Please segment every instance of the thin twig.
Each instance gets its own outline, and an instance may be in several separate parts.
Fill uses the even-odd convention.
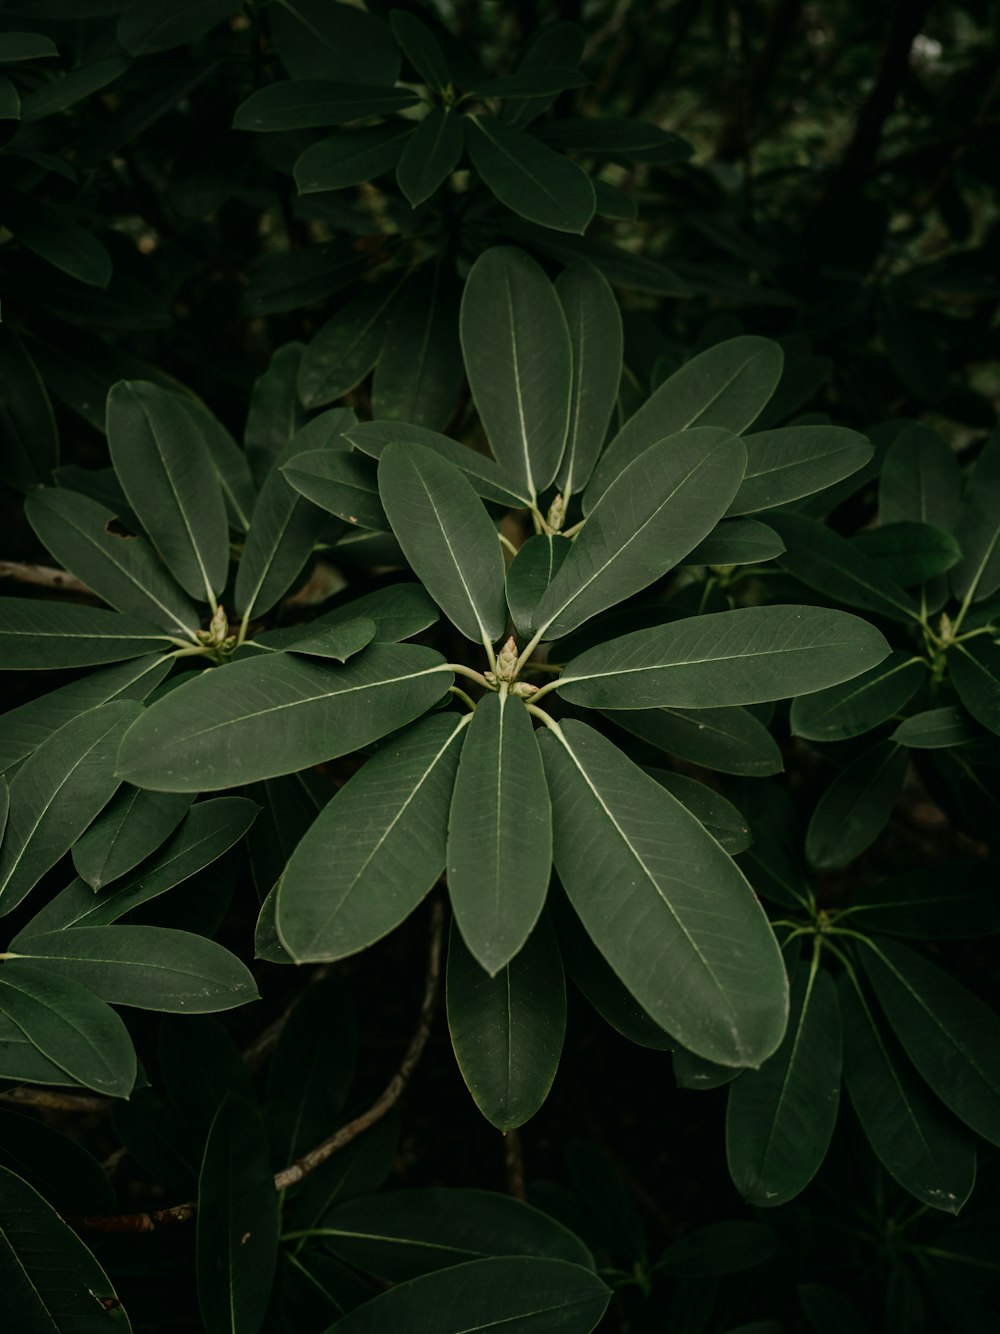
[[[25,1106],[29,1106],[51,1110],[93,1114],[99,1114],[108,1110],[112,1105],[111,1099],[98,1096],[57,1091],[45,1088],[17,1087],[0,1093],[0,1101]]]
[[[444,905],[439,900],[433,904],[425,986],[416,1028],[400,1066],[382,1093],[368,1109],[288,1167],[274,1175],[275,1190],[280,1192],[301,1181],[330,1157],[380,1120],[398,1102],[422,1056],[428,1040],[436,1010],[441,969],[444,926]],[[168,1225],[189,1221],[197,1212],[197,1202],[190,1201],[169,1208],[134,1214],[70,1216],[67,1221],[77,1229],[110,1233],[146,1233]]]
[[[67,571],[57,568],[34,564],[9,561],[0,561],[0,579],[8,579],[15,582],[72,592],[91,597],[97,596],[92,589]]]
[[[508,1193],[521,1201],[526,1201],[527,1197],[525,1168],[521,1135],[518,1129],[512,1129],[505,1132],[504,1138],[505,1152],[505,1170]]]

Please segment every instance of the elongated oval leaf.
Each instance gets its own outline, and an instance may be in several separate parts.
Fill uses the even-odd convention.
[[[239,7],[235,0],[184,0],[165,9],[155,0],[132,0],[119,21],[117,35],[122,46],[133,55],[143,55],[164,51],[197,39],[234,13]]]
[[[31,934],[53,931],[76,925],[99,926],[109,925],[128,912],[191,877],[229,850],[248,829],[260,810],[254,802],[240,797],[222,797],[198,803],[191,809],[181,826],[157,856],[97,896],[83,879],[78,878],[46,904],[23,929],[13,944]]]
[[[163,791],[214,790],[295,771],[354,750],[418,717],[444,694],[453,679],[437,653],[417,646],[373,644],[343,665],[334,667],[284,653],[263,655],[211,671],[177,688],[150,708],[126,734],[119,755],[120,776],[137,785]]]
[[[562,725],[562,736],[544,734],[540,741],[553,808],[555,864],[567,893],[591,938],[645,1011],[687,1048],[722,1065],[760,1065],[780,1044],[787,1016],[787,984],[778,947],[756,898],[733,862],[681,803],[635,766],[616,747],[585,725],[571,720]]]
[[[729,565],[762,563],[781,555],[785,548],[783,542],[774,530],[765,524],[751,518],[731,518],[722,520],[687,556],[687,563],[694,565]]]
[[[516,1199],[490,1191],[462,1188],[416,1188],[364,1197],[341,1204],[324,1218],[325,1246],[355,1267],[397,1282],[473,1260],[497,1256],[537,1256],[560,1259],[592,1270],[593,1260],[585,1245],[568,1229],[539,1210]]]
[[[245,965],[216,942],[194,934],[173,929],[139,925],[77,926],[72,929],[33,934],[21,941],[17,956],[45,965],[46,972],[77,981],[107,1002],[167,1012],[203,1013],[229,1009],[257,998],[256,987]]]
[[[928,426],[913,423],[898,433],[886,451],[879,477],[879,524],[909,521],[932,524],[951,531],[958,519],[961,506],[962,479],[958,460],[942,436]]]
[[[784,766],[780,749],[768,730],[749,710],[736,707],[725,708],[685,709],[615,710],[612,715],[614,723],[660,749],[711,770],[723,773],[762,777],[781,772]]]
[[[860,754],[835,777],[815,808],[807,829],[805,847],[807,859],[813,867],[823,870],[845,866],[870,846],[886,824],[901,790],[908,762],[907,750],[891,741],[880,741]]]
[[[785,505],[830,486],[857,471],[873,458],[874,450],[868,440],[859,433],[842,427],[821,425],[799,425],[751,434],[744,437],[748,460],[745,477],[730,507],[730,514],[749,514]]]
[[[412,208],[416,208],[432,196],[457,166],[464,148],[464,139],[460,117],[450,110],[434,106],[416,129],[405,145],[397,166],[396,181]]]
[[[759,1070],[745,1072],[729,1089],[726,1120],[727,1159],[734,1184],[749,1203],[758,1207],[775,1207],[792,1199],[802,1191],[822,1165],[832,1137],[839,1105],[841,1069],[841,1033],[836,988],[829,975],[814,962],[812,966],[801,965],[792,979],[790,1022],[781,1046]]]
[[[21,766],[10,785],[10,809],[7,829],[0,852],[0,914],[12,910],[70,847],[114,794],[122,780],[115,772],[116,755],[123,734],[143,709],[136,701],[118,700],[80,715],[49,736]]]
[[[468,949],[492,978],[517,955],[538,920],[546,897],[552,861],[552,838],[550,806],[532,722],[521,701],[504,692],[485,696],[477,706],[463,744],[450,811],[447,853],[448,888],[455,918]]]
[[[817,520],[788,511],[769,513],[768,522],[779,534],[787,547],[779,562],[790,574],[828,598],[881,615],[893,620],[906,622],[919,619],[919,610],[913,598],[884,574],[877,563],[839,534]]]
[[[297,378],[304,350],[302,343],[291,342],[276,349],[266,371],[254,381],[244,433],[245,452],[257,487],[261,485],[298,431],[305,425],[305,412],[297,394]]]
[[[622,367],[623,335],[620,311],[607,280],[589,264],[578,262],[564,271],[555,282],[556,292],[565,315],[572,348],[572,381],[570,397],[570,418],[565,451],[557,479],[560,490],[565,498],[584,489],[597,462],[617,399]]]
[[[268,24],[282,62],[289,73],[296,79],[333,78],[391,88],[400,73],[400,56],[390,28],[380,17],[350,5],[329,4],[327,0],[277,0],[268,16]]]
[[[537,607],[553,578],[572,550],[570,542],[559,535],[537,534],[524,542],[507,571],[506,582],[506,597],[515,631],[526,641],[534,634]]]
[[[133,658],[167,647],[166,636],[154,626],[138,622],[132,617],[98,608],[18,598],[0,598],[0,669],[14,670],[63,668],[95,665]]]
[[[996,869],[990,860],[956,859],[890,877],[864,889],[852,904],[850,914],[855,924],[865,930],[918,939],[970,939],[1000,933],[1000,900],[994,890]]]
[[[0,1167],[0,1282],[5,1293],[5,1312],[14,1329],[34,1334],[104,1334],[109,1325],[109,1312],[114,1309],[113,1325],[126,1334],[132,1329],[115,1289],[98,1261],[65,1221],[28,1182],[5,1167]]]
[[[513,483],[534,499],[555,477],[566,444],[572,389],[572,349],[565,314],[552,285],[536,262],[519,249],[495,246],[480,256],[469,275],[462,298],[460,326],[463,355],[471,390],[495,459]]]
[[[49,481],[59,459],[59,436],[47,390],[34,361],[6,323],[0,333],[0,402],[4,410],[0,422],[0,475],[9,485],[26,490]]]
[[[909,1192],[933,1208],[957,1214],[972,1191],[976,1169],[975,1142],[928,1091],[899,1050],[897,1043],[879,1022],[858,982],[845,973],[840,978],[839,995],[844,1037],[844,1078],[847,1092],[868,1141],[884,1168]]]
[[[319,449],[296,454],[280,468],[290,485],[314,504],[351,524],[379,531],[388,531],[388,522],[380,499],[375,465],[362,455],[329,449]]]
[[[611,483],[636,457],[656,442],[696,426],[714,426],[738,435],[754,422],[773,392],[781,376],[783,356],[780,346],[770,340],[746,334],[711,347],[690,360],[663,383],[615,436],[596,468],[584,498],[584,512],[590,512]]]
[[[113,387],[107,402],[107,433],[112,462],[127,499],[174,578],[191,597],[209,602],[225,585],[228,568],[228,526],[222,493],[208,448],[178,396],[146,381],[121,381]]]
[[[80,714],[116,698],[144,698],[163,680],[172,665],[171,658],[157,653],[92,673],[8,711],[0,717],[0,772],[9,771],[60,727]]]
[[[323,325],[305,351],[299,369],[297,383],[302,402],[311,409],[333,402],[357,386],[369,373],[378,360],[390,322],[402,279],[371,283],[340,309]]]
[[[977,459],[966,480],[961,511],[956,521],[956,531],[961,534],[963,559],[951,574],[951,584],[955,597],[975,603],[988,597],[1000,588],[1000,466],[1000,434],[994,433]]]
[[[336,132],[305,150],[295,163],[294,176],[300,195],[345,188],[375,179],[395,166],[407,140],[414,132],[413,126],[404,120],[393,120],[378,125]]]
[[[686,807],[726,851],[733,855],[746,850],[752,842],[749,826],[737,808],[730,802],[704,783],[688,777],[655,767],[644,765],[644,770]]]
[[[433,598],[465,637],[477,643],[492,644],[502,634],[506,621],[503,557],[493,524],[468,480],[452,464],[420,445],[406,447],[395,443],[382,452],[378,472],[379,492],[394,533],[409,562]]]
[[[513,508],[528,506],[532,500],[526,489],[512,489],[515,485],[493,460],[471,448],[427,428],[407,423],[385,422],[365,422],[345,431],[345,438],[363,453],[379,459],[385,449],[394,444],[400,444],[408,448],[414,445],[421,445],[436,452],[460,469],[470,480],[476,493],[483,498]]]
[[[427,265],[410,277],[393,309],[392,320],[377,360],[372,386],[372,411],[377,418],[420,423],[429,428],[443,429],[454,415],[463,379],[461,353],[454,316],[456,296],[452,279],[441,264]]]
[[[276,899],[276,929],[283,945],[295,961],[333,960],[356,952],[375,942],[406,918],[436,882],[445,864],[448,811],[467,718],[450,713],[420,721],[382,749],[341,788],[316,819],[295,850],[280,881]]]
[[[419,94],[407,88],[379,87],[337,82],[326,79],[307,78],[281,81],[259,89],[237,107],[233,122],[234,129],[272,132],[331,126],[401,111],[419,101]]]
[[[73,862],[79,875],[95,890],[131,870],[141,861],[160,847],[184,818],[194,798],[189,794],[150,793],[125,785],[72,847]]]
[[[833,741],[863,734],[889,719],[904,707],[917,692],[925,679],[926,661],[902,650],[894,650],[875,667],[848,681],[794,700],[789,716],[793,734],[817,741]]]
[[[0,1012],[8,1016],[38,1051],[84,1086],[111,1097],[128,1097],[136,1078],[136,1058],[128,1032],[118,1015],[82,983],[58,975],[38,964],[17,958],[7,960],[0,971]]]
[[[903,720],[892,733],[891,739],[902,745],[917,749],[945,749],[966,744],[975,739],[976,730],[965,710],[961,706],[953,705],[924,711]]]
[[[246,1100],[230,1092],[220,1107],[210,1128],[198,1182],[197,1247],[198,1298],[206,1334],[256,1334],[264,1321],[277,1262],[279,1225],[278,1200],[271,1174],[267,1139],[258,1109]]]
[[[538,606],[535,619],[543,637],[553,639],[567,634],[592,616],[654,582],[675,565],[716,526],[739,485],[745,466],[745,452],[740,441],[725,431],[705,429],[662,440],[639,456],[617,477],[596,506]]]
[[[343,1317],[332,1328],[339,1334],[413,1334],[452,1334],[458,1329],[470,1334],[502,1324],[505,1334],[530,1334],[543,1327],[547,1334],[588,1334],[596,1328],[610,1300],[610,1291],[591,1269],[559,1260],[534,1257],[493,1257],[461,1264],[402,1283]]]
[[[992,1010],[946,973],[909,948],[897,942],[880,939],[863,951],[862,959],[877,996],[906,1054],[942,1102],[973,1130],[992,1143],[1000,1143],[1000,1022]]]
[[[569,662],[557,688],[571,702],[600,709],[694,708],[759,702],[809,693],[854,677],[886,656],[889,650],[883,636],[869,624],[848,613],[812,607],[774,606],[743,608],[694,617],[626,635],[590,650]]]
[[[390,585],[343,604],[305,624],[262,632],[255,637],[254,643],[270,649],[289,649],[306,639],[317,640],[327,632],[342,629],[346,624],[372,621],[376,628],[375,640],[382,643],[393,643],[407,639],[434,624],[439,618],[438,609],[419,584],[411,582]]]
[[[493,117],[470,115],[463,118],[466,149],[474,166],[497,199],[518,216],[550,229],[582,235],[593,218],[596,206],[595,191],[590,179],[577,165],[529,135]]]
[[[115,532],[115,513],[80,493],[60,488],[38,488],[28,496],[24,510],[34,530],[55,558],[118,611],[140,617],[144,621],[164,628],[174,635],[188,635],[200,625],[200,614],[168,573],[164,570],[150,544],[142,537]]]
[[[1000,647],[990,641],[989,637],[981,637],[957,644],[949,656],[949,674],[961,702],[975,720],[994,734],[1000,735]]]
[[[448,1022],[455,1053],[462,1075],[480,1111],[493,1125],[505,1132],[528,1122],[548,1096],[561,1056],[566,1024],[566,996],[564,974],[556,938],[548,917],[544,914],[516,957],[491,978],[466,947],[458,930],[453,927],[448,952],[447,991]]]

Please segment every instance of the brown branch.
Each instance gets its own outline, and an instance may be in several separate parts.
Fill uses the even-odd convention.
[[[526,1179],[522,1140],[520,1133],[516,1128],[505,1132],[504,1138],[505,1156],[505,1170],[508,1193],[522,1201],[527,1200]]]
[[[52,1110],[92,1114],[99,1114],[108,1110],[112,1105],[112,1100],[103,1097],[57,1091],[44,1088],[18,1087],[0,1093],[0,1101],[18,1105],[35,1107]]]
[[[57,568],[34,564],[0,560],[0,579],[6,579],[25,584],[73,592],[92,597],[98,596],[87,585],[68,572]]]
[[[274,1175],[275,1190],[281,1192],[301,1181],[330,1157],[380,1120],[398,1102],[422,1056],[428,1040],[436,1010],[441,969],[444,925],[444,910],[441,900],[432,905],[430,936],[425,984],[417,1025],[400,1066],[382,1093],[368,1109],[288,1167]],[[115,1233],[147,1233],[161,1227],[189,1221],[196,1215],[197,1205],[193,1201],[163,1209],[134,1214],[70,1216],[67,1220],[75,1229]]]

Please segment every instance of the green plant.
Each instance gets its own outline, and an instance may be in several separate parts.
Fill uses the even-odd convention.
[[[833,18],[796,4],[456,7],[305,0],[187,5],[12,0],[0,25],[1,498],[10,560],[0,563],[0,666],[8,669],[0,745],[0,1279],[18,1329],[200,1329],[241,1334],[490,1327],[722,1334],[992,1329],[997,1279],[992,1193],[1000,1126],[993,875],[1000,726],[1000,455],[995,434],[995,230],[990,2],[935,16],[901,3],[884,20],[852,2]]]

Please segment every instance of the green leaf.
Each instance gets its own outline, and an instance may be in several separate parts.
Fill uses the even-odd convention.
[[[4,1168],[22,1173],[27,1183],[42,1192],[52,1205],[65,1215],[84,1211],[113,1213],[117,1207],[116,1193],[107,1174],[93,1155],[75,1140],[37,1119],[30,1113],[0,1109],[0,1159]]]
[[[945,573],[961,560],[961,549],[956,538],[941,528],[929,524],[906,521],[901,521],[860,531],[853,539],[853,545],[878,565],[884,574],[903,588],[927,582]]]
[[[868,732],[901,711],[926,681],[927,661],[902,650],[894,650],[876,666],[848,681],[794,700],[790,712],[792,734],[816,741],[836,741]]]
[[[167,50],[196,40],[231,16],[241,7],[237,0],[176,0],[166,9],[156,0],[131,0],[118,23],[117,36],[122,46],[133,55],[145,55]]]
[[[448,1022],[455,1054],[466,1085],[484,1117],[504,1132],[524,1124],[537,1112],[549,1094],[559,1063],[566,1029],[566,990],[559,948],[549,919],[544,914],[516,957],[492,977],[478,964],[453,924],[448,952],[447,985]],[[578,1258],[563,1252],[563,1258]]]
[[[610,1291],[591,1269],[559,1260],[534,1257],[493,1257],[464,1263],[399,1284],[335,1322],[329,1334],[424,1334],[451,1334],[460,1327],[464,1334],[473,1334],[502,1323],[505,1334],[525,1334],[544,1327],[546,1334],[588,1334],[596,1328],[610,1300]]]
[[[110,1323],[126,1334],[132,1329],[115,1289],[104,1270],[73,1230],[30,1184],[14,1173],[0,1166],[0,1282],[6,1295],[5,1308],[13,1328],[31,1334],[104,1334]]]
[[[144,698],[163,680],[172,665],[171,659],[161,654],[153,654],[92,673],[8,711],[0,716],[0,772],[9,771],[35,750],[48,736],[79,715],[113,699]]]
[[[545,77],[545,71],[553,66],[575,72],[583,60],[587,39],[587,32],[580,23],[558,19],[538,27],[528,40],[517,60],[516,74],[525,74],[528,79],[534,76]],[[552,95],[541,94],[514,99],[503,104],[499,115],[504,123],[524,128],[538,119],[552,102]],[[469,82],[479,82],[478,70],[465,76]]]
[[[455,411],[463,379],[462,362],[454,315],[455,296],[449,280],[442,275],[441,265],[424,266],[408,280],[394,309],[393,318],[375,368],[372,389],[372,410],[376,417],[420,424],[426,427],[444,429]]]
[[[789,1025],[780,1047],[759,1070],[745,1072],[729,1089],[726,1123],[727,1158],[733,1182],[750,1205],[757,1207],[776,1207],[796,1197],[812,1179],[824,1161],[833,1133],[839,1105],[841,1070],[841,1033],[836,988],[829,974],[819,968],[817,954],[811,966],[800,965],[792,979]]]
[[[568,720],[559,735],[544,735],[540,742],[553,808],[555,865],[571,902],[599,949],[645,1011],[689,1050],[724,1065],[760,1065],[780,1044],[787,1015],[787,986],[780,954],[760,906],[737,867],[685,807],[629,761],[616,747],[584,724]],[[606,890],[610,883],[618,887],[613,897]]]
[[[961,702],[976,721],[993,733],[1000,735],[1000,648],[988,638],[978,637],[955,645],[948,657],[949,676]]]
[[[343,663],[369,645],[377,637],[377,627],[375,621],[365,618],[359,618],[310,632],[308,627],[302,627],[302,637],[284,646],[288,652],[335,659]]]
[[[194,421],[196,432],[201,434],[212,458],[213,467],[221,487],[229,519],[233,527],[245,533],[249,527],[249,516],[252,511],[257,494],[253,476],[247,455],[224,426],[199,399],[189,396],[180,403]]]
[[[104,59],[94,60],[79,68],[52,78],[27,94],[22,105],[22,118],[26,123],[39,120],[67,109],[88,98],[115,80],[130,67],[131,62],[125,56],[110,56]]]
[[[392,1191],[343,1203],[325,1217],[323,1230],[326,1246],[350,1265],[395,1283],[473,1260],[499,1256],[537,1256],[563,1260],[593,1271],[593,1259],[585,1245],[568,1229],[536,1208],[503,1194],[477,1189],[416,1188]]]
[[[492,978],[517,955],[538,921],[546,897],[552,861],[552,838],[550,806],[532,721],[521,701],[504,692],[485,695],[476,706],[462,749],[450,811],[447,853],[448,888],[455,918],[467,948]]]
[[[739,485],[745,464],[745,453],[739,440],[728,433],[711,429],[689,432],[660,441],[632,462],[613,482],[591,514],[537,608],[536,619],[544,638],[554,639],[569,633],[589,618],[654,582],[674,566],[714,528]]]
[[[401,280],[393,279],[369,284],[355,297],[343,306],[322,326],[304,352],[298,375],[298,391],[303,404],[310,409],[320,407],[342,397],[361,382],[375,365],[384,342]]]
[[[469,447],[421,426],[391,422],[367,422],[351,427],[344,437],[359,450],[371,457],[380,458],[385,449],[394,444],[409,448],[415,444],[432,450],[460,469],[468,477],[477,495],[513,509],[531,504],[531,496],[509,488],[515,486],[493,460]]]
[[[535,616],[539,602],[559,569],[572,549],[570,541],[558,535],[538,534],[527,539],[521,546],[506,575],[506,596],[516,634],[527,640],[533,635]]]
[[[355,420],[350,409],[333,409],[314,419],[296,433],[264,480],[251,516],[250,529],[237,572],[234,594],[237,608],[246,620],[270,611],[299,576],[327,522],[325,512],[300,494],[284,473],[284,464],[293,462],[298,455],[313,452],[321,445],[328,450],[338,442],[341,429]]]
[[[392,643],[407,639],[434,624],[439,618],[437,607],[418,583],[396,583],[382,588],[346,603],[304,624],[263,632],[257,635],[254,642],[269,648],[287,648],[303,641],[307,636],[311,639],[345,624],[368,619],[376,624],[376,639],[383,643]]]
[[[701,1278],[741,1272],[763,1264],[776,1255],[777,1247],[775,1234],[764,1223],[752,1221],[734,1221],[708,1225],[679,1238],[668,1246],[659,1263],[669,1275],[679,1278]],[[730,1334],[740,1334],[736,1329]]]
[[[257,486],[262,485],[279,457],[283,455],[294,437],[306,422],[306,414],[298,398],[297,379],[305,347],[299,343],[288,343],[276,349],[272,356],[267,370],[254,381],[244,435],[245,451]]]
[[[502,635],[506,622],[503,557],[494,526],[469,481],[453,465],[421,445],[393,444],[383,451],[379,462],[378,481],[383,506],[406,558],[433,598],[464,636],[476,643],[491,644]]]
[[[115,793],[121,781],[114,771],[118,746],[129,724],[143,711],[137,702],[123,700],[110,702],[75,717],[41,743],[19,769],[10,785],[10,814],[0,855],[0,914],[12,910],[51,867],[55,865]]]
[[[453,681],[437,652],[417,646],[373,644],[342,666],[332,667],[284,654],[263,655],[213,670],[182,685],[147,710],[125,736],[119,756],[120,776],[137,785],[164,791],[197,791],[214,790],[292,772],[355,750],[414,719],[438,701]]]
[[[78,981],[106,1002],[166,1012],[205,1013],[232,1008],[258,998],[253,978],[241,962],[216,942],[184,931],[142,925],[76,926],[71,929],[33,934],[21,940],[15,957],[44,963],[46,973]]]
[[[0,598],[0,668],[11,670],[67,668],[100,664],[138,657],[167,646],[165,635],[154,626],[138,622],[134,618],[98,608],[18,598]]]
[[[700,709],[655,709],[635,711],[615,710],[612,715],[614,723],[660,749],[708,769],[724,773],[762,777],[781,772],[784,766],[780,749],[766,727],[748,710],[737,707]]]
[[[112,277],[112,259],[106,248],[89,229],[72,220],[66,209],[47,203],[8,187],[4,202],[4,225],[25,247],[56,268],[82,283],[99,288],[106,288]]]
[[[976,1145],[929,1092],[913,1071],[891,1036],[882,1029],[856,979],[844,973],[839,982],[839,994],[844,1036],[844,1082],[853,1108],[876,1157],[901,1186],[930,1207],[957,1213],[970,1195],[976,1171]]]
[[[341,978],[331,977],[307,988],[298,998],[283,1025],[268,1067],[265,1118],[275,1167],[285,1167],[325,1139],[343,1111],[355,1074],[358,1041],[357,1026],[348,990]]]
[[[972,939],[1000,932],[1000,900],[995,893],[995,868],[989,860],[958,859],[893,876],[863,889],[849,908],[853,924],[865,930],[921,939]]]
[[[960,468],[955,455],[940,434],[925,425],[911,424],[895,435],[885,454],[879,478],[879,524],[883,525],[907,521],[931,524],[949,531],[953,530],[960,513],[962,481]]]
[[[400,73],[400,59],[390,28],[381,18],[350,5],[332,4],[327,0],[279,0],[269,7],[268,24],[279,55],[288,73],[297,79],[323,78],[392,86]]]
[[[622,369],[623,337],[621,317],[617,302],[605,278],[588,263],[577,262],[563,272],[556,281],[555,289],[566,318],[572,349],[572,380],[570,396],[570,416],[565,451],[556,479],[564,499],[584,489],[597,462],[617,400]]]
[[[53,931],[73,926],[107,926],[131,910],[187,880],[229,850],[248,829],[260,809],[255,803],[240,797],[223,797],[200,802],[191,808],[180,827],[153,860],[96,896],[88,883],[78,878],[41,909],[16,938],[14,944],[32,934]]]
[[[907,750],[891,741],[879,741],[859,754],[836,776],[815,807],[807,829],[805,846],[807,861],[817,870],[828,870],[846,866],[868,848],[885,827],[901,790],[909,758]]]
[[[749,827],[740,812],[733,804],[702,782],[666,770],[644,765],[644,770],[688,809],[725,851],[733,855],[746,850],[752,843]]]
[[[397,1108],[392,1108],[389,1113],[315,1169],[296,1190],[286,1205],[286,1217],[295,1229],[320,1225],[330,1211],[344,1201],[370,1194],[381,1186],[397,1159],[399,1148],[400,1120]]]
[[[5,325],[0,328],[0,477],[10,485],[23,490],[48,482],[59,460],[59,436],[49,397],[35,363],[10,328]]]
[[[779,563],[797,579],[831,599],[904,623],[919,620],[919,609],[913,598],[882,572],[881,567],[845,538],[817,520],[787,511],[769,513],[768,521],[785,543],[786,550]]]
[[[1000,1023],[991,1008],[947,974],[904,945],[882,939],[862,951],[865,970],[894,1031],[913,1064],[943,1103],[973,1130],[995,1145],[1000,1142]]]
[[[21,119],[21,101],[17,87],[7,75],[0,75],[0,122],[9,121],[17,121]]]
[[[214,603],[214,596],[225,586],[228,569],[228,526],[222,493],[208,447],[177,395],[146,381],[121,381],[112,388],[107,405],[107,432],[112,461],[126,497],[174,578],[193,599]]]
[[[51,39],[41,34],[29,32],[8,31],[0,34],[0,64],[17,63],[23,61],[58,56],[58,49]]]
[[[673,1050],[671,1064],[675,1081],[679,1088],[702,1091],[722,1087],[733,1082],[736,1078],[742,1076],[743,1072],[740,1068],[721,1066],[697,1056],[683,1048],[679,1047]]]
[[[19,1083],[43,1084],[58,1087],[81,1087],[80,1081],[49,1059],[35,1046],[6,1014],[0,1012],[0,1077]]]
[[[580,168],[533,137],[491,116],[468,115],[463,118],[466,149],[476,170],[499,202],[520,217],[550,229],[582,235],[594,216],[596,199],[592,182]]]
[[[127,534],[117,529],[115,512],[79,493],[61,488],[41,487],[32,492],[26,500],[25,513],[35,532],[56,559],[117,610],[163,628],[173,635],[192,637],[191,631],[200,626],[200,614],[168,573],[164,570],[151,545],[141,536]]]
[[[0,1011],[9,1017],[41,1054],[84,1086],[111,1097],[128,1097],[136,1078],[136,1058],[128,1032],[116,1013],[79,982],[56,975],[49,969],[17,958],[7,960],[0,971]]]
[[[774,530],[763,523],[749,518],[730,518],[722,520],[686,557],[686,563],[693,565],[729,565],[762,563],[780,556],[786,548]]]
[[[264,1320],[277,1263],[279,1236],[279,1200],[272,1180],[266,1134],[257,1108],[237,1095],[229,1093],[212,1122],[199,1175],[196,1248],[198,1300],[206,1334],[256,1334]]]
[[[464,139],[460,117],[453,111],[440,107],[433,107],[407,140],[398,162],[396,173],[397,184],[412,207],[417,208],[432,196],[457,167],[464,149]]]
[[[762,511],[785,505],[826,488],[856,472],[873,457],[874,451],[868,440],[859,433],[842,427],[822,425],[797,425],[756,433],[744,437],[748,461],[745,477],[728,513],[739,515]]]
[[[494,456],[502,469],[533,500],[555,477],[566,443],[572,392],[572,348],[565,315],[557,294],[538,264],[522,251],[509,247],[493,247],[482,254],[469,273],[461,302],[460,327],[463,354],[471,391]]]
[[[303,306],[313,306],[361,279],[371,263],[348,243],[340,240],[311,246],[299,251],[279,251],[262,254],[252,265],[241,301],[242,313],[251,316],[288,312]],[[292,348],[301,356],[302,344],[293,343],[277,350],[275,357]]]
[[[389,17],[389,23],[394,37],[415,70],[429,87],[438,92],[444,92],[452,81],[452,77],[445,54],[433,31],[418,18],[403,10],[391,10]]]
[[[467,718],[448,713],[424,719],[383,747],[333,796],[295,849],[279,883],[276,908],[277,931],[282,944],[296,961],[336,960],[370,946],[404,920],[432,888],[445,866],[448,812]]]
[[[161,846],[185,817],[193,799],[190,794],[169,794],[145,792],[124,784],[117,794],[77,840],[72,849],[73,863],[79,875],[95,890],[125,874]]]
[[[975,739],[975,731],[965,710],[958,706],[946,706],[924,711],[903,720],[891,734],[891,739],[899,744],[918,749],[945,749],[966,744]]]
[[[377,179],[396,165],[407,141],[414,132],[412,123],[401,120],[394,120],[373,126],[338,131],[305,150],[295,163],[294,178],[300,195],[341,189]]]
[[[772,394],[781,376],[783,357],[779,344],[754,336],[741,336],[714,346],[697,355],[662,383],[612,440],[596,468],[584,498],[584,511],[589,513],[613,481],[637,457],[655,443],[695,426],[719,428],[738,435],[753,423]]]
[[[604,709],[696,708],[732,704],[748,704],[809,693],[853,677],[885,656],[889,649],[881,634],[866,622],[848,613],[807,606],[771,606],[743,608],[693,617],[625,635],[590,650],[569,662],[557,685],[561,695],[575,704]]]
[[[322,127],[349,123],[372,117],[397,113],[419,102],[419,94],[411,89],[373,86],[334,81],[326,78],[305,78],[280,81],[258,89],[236,108],[233,123],[234,129],[264,132],[272,132]]]

